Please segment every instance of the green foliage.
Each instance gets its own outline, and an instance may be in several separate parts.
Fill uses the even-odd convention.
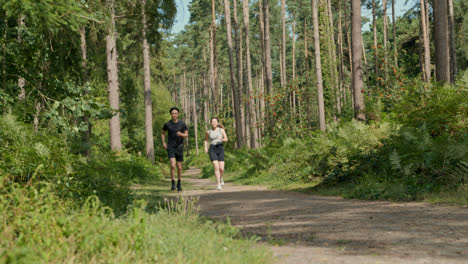
[[[161,178],[161,174],[158,166],[152,164],[144,158],[134,156],[124,152],[117,156],[106,149],[94,148],[89,160],[70,152],[66,139],[61,139],[61,135],[48,130],[42,130],[38,132],[34,132],[31,127],[16,121],[14,116],[10,115],[0,116],[0,174],[15,182],[22,184],[33,184],[38,181],[42,181],[50,183],[57,194],[61,197],[74,200],[78,204],[82,204],[89,195],[97,195],[103,203],[113,208],[116,214],[124,213],[127,206],[132,200],[130,191],[127,187],[132,183],[145,182]]]
[[[86,200],[81,208],[72,209],[74,205],[58,198],[48,184],[39,183],[35,186],[22,187],[2,176],[0,180],[0,236],[0,263],[48,263],[66,262],[71,259],[80,263],[209,263],[271,263],[272,257],[264,247],[253,247],[256,239],[235,239],[239,231],[228,224],[216,223],[200,218],[196,212],[193,203],[183,201],[167,203],[167,209],[160,210],[155,215],[145,212],[145,203],[141,201],[134,204],[124,216],[116,219],[111,209],[103,205],[97,197],[91,196]]]

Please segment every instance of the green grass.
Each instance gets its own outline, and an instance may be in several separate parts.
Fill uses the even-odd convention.
[[[54,195],[46,185],[39,188],[22,188],[3,180],[0,207],[0,263],[63,263],[71,261],[77,263],[272,263],[271,253],[265,248],[256,244],[256,238],[242,238],[238,235],[239,231],[228,223],[216,222],[198,216],[193,200],[181,199],[168,201],[157,208],[149,208],[156,206],[140,199],[122,217],[115,217],[110,208],[102,205],[96,197],[89,198],[83,207],[74,209],[70,202],[65,202]],[[140,188],[145,192],[149,190],[154,195],[159,192],[163,192],[162,185],[151,188]]]

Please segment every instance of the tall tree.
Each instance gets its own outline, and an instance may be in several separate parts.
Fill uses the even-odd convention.
[[[392,0],[392,16],[393,34],[393,40],[394,62],[395,68],[398,68],[398,64],[397,49],[396,32],[396,25],[395,8],[395,4],[396,0]]]
[[[450,82],[450,78],[449,47],[448,28],[447,9],[447,0],[434,0],[434,14],[435,48],[436,76],[436,81]]]
[[[430,52],[429,35],[427,30],[428,26],[426,23],[427,22],[426,17],[426,7],[424,1],[425,0],[420,0],[421,22],[422,36],[423,42],[424,58],[423,62],[424,76],[426,82],[430,82],[431,77],[430,60]]]
[[[237,68],[237,87],[239,96],[240,110],[240,121],[241,125],[242,137],[243,145],[247,144],[246,121],[247,121],[244,107],[242,106],[242,102],[241,98],[242,98],[244,94],[243,83],[243,68],[242,57],[241,36],[239,30],[238,16],[237,9],[237,0],[233,1],[233,21],[235,44],[236,52]]]
[[[295,87],[296,83],[296,53],[296,15],[295,11],[293,11],[293,15],[292,34],[292,82],[294,86],[292,87]],[[293,108],[293,112],[295,115],[296,111],[296,94],[294,90],[295,89],[291,89],[292,94]]]
[[[318,14],[317,1],[315,0],[311,0],[312,13],[313,27],[314,49],[315,59],[315,65],[317,88],[318,105],[319,117],[319,124],[320,130],[324,131],[326,130],[325,115],[324,99],[323,90],[323,85],[321,63],[320,45],[319,30]]]
[[[263,0],[263,7],[264,29],[264,42],[265,64],[266,82],[267,94],[270,95],[271,93],[273,88],[272,77],[272,73],[271,50],[270,29],[269,6],[269,0]]]
[[[81,26],[83,27],[80,27],[80,44],[82,60],[81,64],[82,70],[82,81],[84,85],[87,81],[88,77],[87,71],[88,73],[87,60],[87,52],[86,31],[85,26]],[[85,115],[82,119],[82,121],[86,124],[87,128],[82,134],[83,147],[83,151],[82,152],[85,156],[89,156],[90,152],[90,141],[91,129],[91,125],[89,121],[89,117]],[[85,95],[89,92],[85,91]]]
[[[251,60],[250,53],[250,48],[249,25],[249,0],[243,0],[243,10],[244,32],[245,38],[246,60],[246,68],[245,70],[247,78],[246,77],[247,86],[246,84],[247,91],[246,95],[249,95],[248,109],[249,113],[250,121],[250,129],[249,134],[251,148],[258,148],[257,141],[258,136],[257,129],[254,128],[254,124],[256,123],[256,112],[254,109],[254,100],[253,96],[252,79]]]
[[[146,33],[147,27],[147,22],[145,10],[146,10],[146,0],[141,0],[142,38],[143,56],[144,78],[144,93],[145,115],[145,140],[146,156],[153,164],[155,160],[154,153],[153,130],[152,113],[151,85],[150,66],[150,62],[149,45],[147,39]]]
[[[378,63],[377,50],[378,45],[377,42],[377,30],[376,11],[376,7],[375,0],[372,0],[372,4],[373,20],[373,31],[374,49],[374,65],[376,77],[376,79],[379,75]]]
[[[242,129],[242,124],[240,116],[241,116],[240,106],[240,95],[239,91],[236,87],[236,80],[234,62],[233,57],[233,53],[232,32],[230,12],[230,5],[229,0],[224,0],[226,29],[228,45],[229,62],[230,68],[230,75],[231,89],[233,94],[233,98],[234,104],[233,106],[235,113],[236,135],[237,139],[237,147],[239,148],[243,146]]]
[[[119,86],[118,65],[116,39],[117,31],[116,33],[115,18],[115,0],[106,0],[106,2],[109,14],[109,23],[107,26],[106,47],[107,63],[108,87],[108,99],[111,107],[115,112],[115,113],[109,122],[110,128],[110,146],[113,151],[120,151],[122,147],[121,144],[119,103]]]
[[[387,12],[387,4],[386,0],[382,0],[383,10],[383,42],[384,52],[383,50],[384,58],[384,72],[385,80],[389,79],[388,78],[388,68],[387,47],[388,31]]]
[[[455,37],[455,30],[454,15],[453,4],[453,0],[449,0],[447,1],[448,5],[448,12],[449,18],[448,22],[449,26],[449,33],[450,39],[449,37],[450,49],[450,77],[451,83],[454,83],[456,78],[457,72],[456,52]]]
[[[282,52],[282,63],[281,68],[282,66],[283,77],[282,77],[284,86],[285,85],[287,85],[286,70],[286,17],[285,0],[281,0],[281,4],[282,24]]]
[[[213,93],[214,100],[214,104],[213,104],[215,112],[218,113],[218,102],[219,97],[218,92],[218,73],[217,54],[216,33],[216,17],[215,4],[215,0],[211,0],[212,10],[212,53],[210,53],[212,56],[213,65],[212,72],[212,83],[214,94]]]
[[[197,157],[199,155],[198,136],[198,121],[196,105],[196,99],[195,80],[195,74],[196,73],[192,72],[192,109],[191,109],[193,117],[194,125],[195,142],[196,148],[196,153]]]
[[[354,107],[355,119],[362,121],[365,121],[365,109],[364,100],[361,91],[363,88],[362,56],[361,41],[361,0],[351,0],[351,7],[352,37],[352,48],[353,58],[352,62],[353,70],[353,76],[352,81],[353,85]]]

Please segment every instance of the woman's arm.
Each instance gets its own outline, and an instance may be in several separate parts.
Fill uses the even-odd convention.
[[[221,132],[223,136],[223,142],[227,142],[228,140],[227,134],[226,133],[224,129],[222,129]]]

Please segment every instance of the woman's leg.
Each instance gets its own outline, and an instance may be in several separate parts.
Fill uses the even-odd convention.
[[[220,179],[220,181],[223,177],[224,173],[224,161],[218,161],[219,165]]]
[[[220,175],[219,162],[216,160],[213,161],[215,175],[217,182],[218,186],[220,183]]]

